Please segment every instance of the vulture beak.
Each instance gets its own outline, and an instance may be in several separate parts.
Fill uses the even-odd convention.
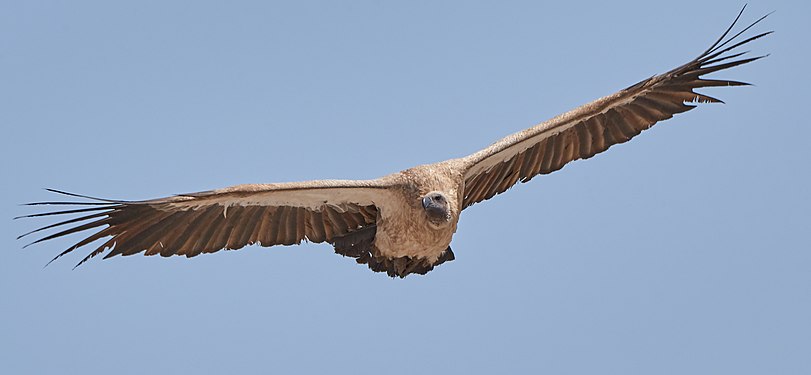
[[[431,197],[429,196],[425,196],[424,198],[423,196],[422,203],[423,207],[426,209],[431,205],[432,201]]]

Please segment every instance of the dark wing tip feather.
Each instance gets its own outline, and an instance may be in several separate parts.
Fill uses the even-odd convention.
[[[745,4],[734,19],[732,23],[718,39],[707,49],[700,55],[708,55],[720,50],[724,46],[742,34],[762,21],[775,12],[776,11],[771,11],[753,22],[731,37],[725,40],[726,37],[732,30],[738,22],[743,14],[748,4]]]
[[[88,230],[96,231],[76,244],[69,247],[50,260],[43,268],[63,256],[89,243],[109,235],[104,227],[110,224],[110,216],[125,205],[132,204],[127,201],[106,199],[72,193],[50,188],[44,188],[46,191],[67,196],[88,199],[84,202],[74,201],[48,201],[25,203],[24,206],[76,206],[68,209],[55,209],[50,211],[18,216],[13,219],[45,217],[60,215],[70,215],[81,214],[52,224],[42,226],[17,237],[18,240],[42,231],[67,226],[67,228],[52,234],[41,237],[21,247],[24,249],[35,244]]]
[[[727,39],[727,35],[733,30],[746,8],[745,4],[733,22],[723,34],[705,51],[694,61],[705,63],[709,60],[743,45],[773,33],[775,31],[769,31],[758,34],[738,42],[726,48],[723,48],[728,44],[737,40],[737,38],[750,29],[761,22],[775,11],[770,12],[754,21]],[[727,58],[740,56],[737,54]]]
[[[767,57],[768,55],[759,56],[731,61],[721,64],[707,66],[703,64],[698,68],[688,72],[687,75],[698,77],[707,74],[745,64]]]
[[[102,202],[115,203],[127,203],[127,201],[119,200],[114,200],[108,199],[89,196],[72,193],[59,190],[50,188],[44,188],[44,190],[51,192],[68,196],[83,198]]]
[[[91,222],[66,229],[57,233],[46,236],[36,240],[22,247],[26,248],[32,245],[46,241],[61,237],[78,232],[82,232],[86,230],[95,229],[101,226],[108,224],[110,220],[109,217],[103,217],[99,219]]]
[[[87,255],[71,269],[74,270],[92,258],[98,255],[108,249],[114,247],[116,243],[114,238],[112,238]]]
[[[738,52],[724,56],[724,54],[763,37],[771,34],[775,31],[766,31],[747,38],[743,40],[737,41],[739,36],[764,20],[774,12],[771,12],[759,18],[728,38],[727,37],[738,23],[746,7],[745,5],[738,14],[732,23],[711,46],[691,61],[666,73],[661,76],[688,75],[695,75],[697,69],[717,69],[700,72],[698,75],[710,73],[714,71],[724,69],[743,64],[768,56],[768,54],[749,59],[734,60],[720,69],[721,64],[717,65],[711,65],[719,62],[736,58],[748,53],[750,51]],[[735,42],[733,45],[727,46],[731,42]]]
[[[99,198],[71,193],[49,188],[44,188],[44,190],[59,194],[93,200],[89,202],[59,201],[47,201],[23,203],[22,206],[44,206],[48,205],[75,206],[85,206],[85,208],[58,211],[52,211],[41,213],[17,216],[13,220],[24,218],[28,218],[45,216],[69,214],[85,212],[112,209],[129,202],[121,200],[114,200]],[[88,206],[99,206],[97,207],[86,207]]]
[[[18,240],[29,235],[45,230],[69,224],[83,221],[104,216],[108,214],[107,212],[102,212],[83,216],[59,222],[38,228],[21,235],[17,237]]]
[[[34,202],[19,204],[25,206],[53,205],[110,205],[114,203],[102,202],[80,202],[58,201],[45,201],[41,202]]]
[[[62,215],[79,213],[97,211],[101,211],[114,209],[121,206],[115,205],[110,205],[103,207],[94,207],[77,209],[56,211],[52,211],[40,213],[19,216],[12,218],[15,219],[30,218],[47,216]]]
[[[734,52],[738,48],[773,33],[773,31],[763,32],[739,41],[739,37],[773,13],[773,11],[761,17],[729,36],[740,20],[746,6],[744,6],[738,14],[733,22],[724,32],[707,50],[691,61],[661,76],[654,85],[666,90],[681,90],[686,89],[696,94],[692,101],[698,103],[713,102],[724,103],[719,99],[700,94],[691,90],[707,87],[732,86],[751,86],[751,83],[730,80],[708,79],[702,79],[704,75],[746,64],[769,56],[769,54],[751,57],[742,57],[750,51]]]
[[[724,33],[705,51],[700,55],[706,55],[711,53],[718,46],[734,27],[737,23],[745,10],[748,4],[744,4],[743,6],[732,23]]]
[[[774,33],[774,31],[768,31],[748,38],[722,50],[707,55],[703,55],[699,56],[696,60],[702,64],[710,64],[737,57],[748,53],[751,51],[746,51],[739,53],[734,54],[721,57],[724,53],[729,52],[741,46],[749,43],[756,40]]]

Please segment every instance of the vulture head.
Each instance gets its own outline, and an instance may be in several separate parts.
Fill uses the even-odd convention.
[[[450,205],[446,196],[442,192],[433,191],[422,197],[422,205],[428,217],[429,222],[434,226],[438,228],[443,227],[451,222],[451,212]]]

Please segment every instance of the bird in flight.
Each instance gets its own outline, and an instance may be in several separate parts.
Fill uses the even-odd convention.
[[[367,265],[371,270],[402,278],[410,274],[425,274],[438,265],[454,259],[450,244],[462,210],[506,191],[518,182],[527,182],[539,174],[549,174],[578,159],[586,159],[629,140],[655,124],[696,107],[696,103],[713,103],[721,100],[693,91],[705,87],[749,85],[743,82],[701,78],[705,75],[755,61],[766,56],[746,57],[738,48],[772,32],[763,32],[747,38],[743,34],[769,15],[763,16],[738,32],[732,32],[744,11],[745,6],[720,38],[696,58],[661,75],[657,75],[500,140],[488,147],[468,156],[415,167],[373,180],[322,180],[302,182],[240,185],[214,190],[139,201],[101,199],[49,189],[53,192],[80,198],[81,202],[35,202],[28,205],[62,205],[67,208],[20,217],[48,217],[56,215],[75,215],[68,219],[36,229],[17,238],[60,227],[60,231],[40,238],[26,246],[88,230],[95,231],[60,253],[53,260],[98,240],[106,239],[75,266],[109,250],[104,258],[136,254],[192,257],[225,249],[239,249],[251,244],[266,246],[299,244],[303,241],[331,244],[337,253]]]

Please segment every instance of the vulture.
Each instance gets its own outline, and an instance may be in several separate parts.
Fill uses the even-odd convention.
[[[615,145],[629,140],[657,123],[694,108],[700,103],[718,103],[723,101],[694,91],[699,88],[750,85],[739,81],[702,78],[708,74],[745,64],[767,56],[746,57],[738,48],[771,33],[765,32],[748,37],[742,35],[769,15],[763,16],[738,32],[732,32],[744,11],[745,6],[719,39],[696,58],[663,74],[656,75],[522,131],[512,134],[479,151],[467,156],[415,167],[372,180],[321,180],[302,182],[237,185],[220,189],[140,201],[100,199],[51,189],[46,190],[80,199],[29,203],[33,206],[63,206],[54,210],[17,217],[71,216],[22,235],[17,239],[46,230],[58,231],[40,238],[26,246],[88,230],[94,231],[57,255],[51,261],[98,240],[104,240],[75,266],[109,250],[103,258],[136,254],[192,257],[225,249],[239,249],[252,244],[266,246],[299,244],[303,241],[331,244],[337,254],[352,258],[374,271],[402,278],[410,274],[423,274],[456,257],[449,246],[463,210],[506,191],[519,182],[527,182],[539,174],[549,174],[578,159],[587,159]]]

